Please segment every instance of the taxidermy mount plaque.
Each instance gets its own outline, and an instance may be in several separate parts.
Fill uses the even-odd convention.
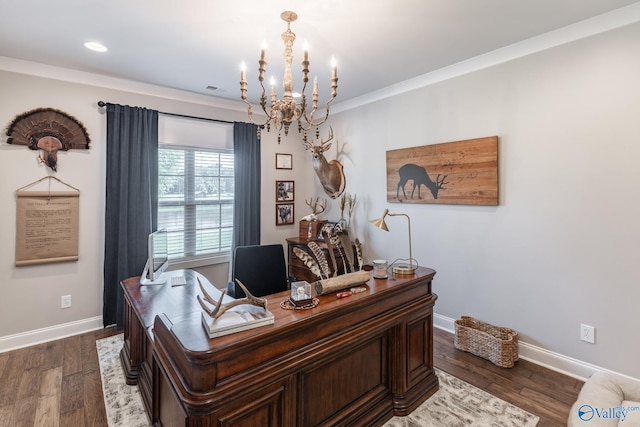
[[[42,151],[38,155],[39,160],[53,170],[57,172],[57,154],[59,150],[67,151],[71,149],[89,149],[90,140],[86,128],[74,117],[62,111],[50,108],[39,108],[18,115],[9,125],[6,132],[8,144],[27,145],[30,149]]]
[[[493,136],[424,146],[386,151],[387,179],[387,202],[441,204],[498,205],[498,136]]]

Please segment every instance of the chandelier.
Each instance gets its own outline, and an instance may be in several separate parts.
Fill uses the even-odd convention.
[[[305,91],[308,82],[309,66],[308,51],[305,47],[301,64],[303,86],[299,103],[294,99],[292,67],[293,53],[293,45],[296,35],[290,30],[290,24],[297,19],[297,13],[290,11],[281,12],[281,19],[287,22],[287,29],[282,35],[285,47],[284,52],[285,66],[283,82],[284,93],[282,99],[277,99],[275,82],[272,76],[270,83],[270,101],[268,106],[266,91],[264,84],[264,75],[266,71],[266,47],[262,46],[259,64],[259,80],[262,90],[260,105],[267,118],[265,122],[259,123],[254,120],[251,103],[247,101],[247,91],[246,68],[244,62],[241,67],[241,79],[240,83],[242,100],[248,105],[248,118],[260,128],[266,126],[269,132],[272,124],[279,131],[278,143],[280,143],[281,136],[280,132],[284,127],[284,134],[288,135],[290,125],[296,120],[299,133],[304,131],[303,141],[307,142],[307,132],[310,128],[315,126],[318,134],[317,127],[325,122],[329,115],[329,106],[337,94],[337,65],[332,57],[331,98],[326,102],[324,117],[319,121],[314,118],[318,105],[318,84],[316,76],[313,83],[311,108],[308,107]]]

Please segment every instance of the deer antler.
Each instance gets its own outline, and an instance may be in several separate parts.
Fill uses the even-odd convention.
[[[446,179],[448,175],[444,175],[441,180],[440,178],[440,174],[438,174],[436,178],[436,185],[438,189],[447,189],[442,186],[447,184],[450,182],[445,182],[444,180]]]
[[[314,147],[313,143],[309,142],[308,140],[304,140],[303,145],[303,146],[306,150],[313,151],[313,147]]]
[[[313,202],[313,198],[310,198],[309,201],[305,200],[305,202],[312,210],[313,214],[317,215],[325,211],[326,207],[326,200],[324,199],[320,199],[318,196]]]
[[[321,146],[323,151],[325,151],[330,148],[330,144],[328,145],[327,145],[333,138],[334,137],[332,128],[330,125],[330,129],[328,138],[326,141],[321,139],[321,143],[320,146]]]
[[[258,306],[266,309],[267,300],[264,298],[259,298],[252,295],[242,283],[240,280],[236,279],[236,282],[246,294],[245,298],[238,299],[225,304],[221,304],[227,290],[222,291],[219,301],[215,301],[207,292],[198,278],[198,282],[201,290],[204,296],[204,300],[214,306],[215,308],[212,310],[205,304],[200,295],[197,296],[198,301],[205,312],[211,317],[215,319],[219,317],[229,309],[239,305],[248,304]]]

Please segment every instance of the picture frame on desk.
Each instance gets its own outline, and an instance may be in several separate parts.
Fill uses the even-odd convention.
[[[332,237],[336,235],[337,229],[336,231],[337,222],[332,222],[326,221],[319,230],[318,234],[316,238],[319,241],[324,242],[323,231],[327,233],[330,237]]]

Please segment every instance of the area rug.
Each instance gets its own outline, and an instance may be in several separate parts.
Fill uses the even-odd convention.
[[[131,386],[127,385],[120,361],[120,351],[123,346],[123,334],[119,334],[96,341],[99,362],[102,381],[102,386],[108,426],[113,427],[146,427],[151,425],[144,409],[142,399],[137,386]]]
[[[439,390],[414,411],[406,417],[394,417],[386,423],[383,427],[415,427],[422,426],[445,427],[471,426],[476,427],[535,427],[538,423],[539,417],[523,410],[468,383],[443,371],[436,369],[439,380]]]
[[[439,390],[412,413],[405,417],[393,417],[383,427],[455,427],[462,426],[485,427],[535,427],[540,418],[463,381],[441,370],[437,370],[440,383]],[[126,384],[119,357],[119,353],[123,345],[123,335],[121,334],[96,341],[102,379],[104,399],[109,427],[146,427],[150,425],[137,387]]]

